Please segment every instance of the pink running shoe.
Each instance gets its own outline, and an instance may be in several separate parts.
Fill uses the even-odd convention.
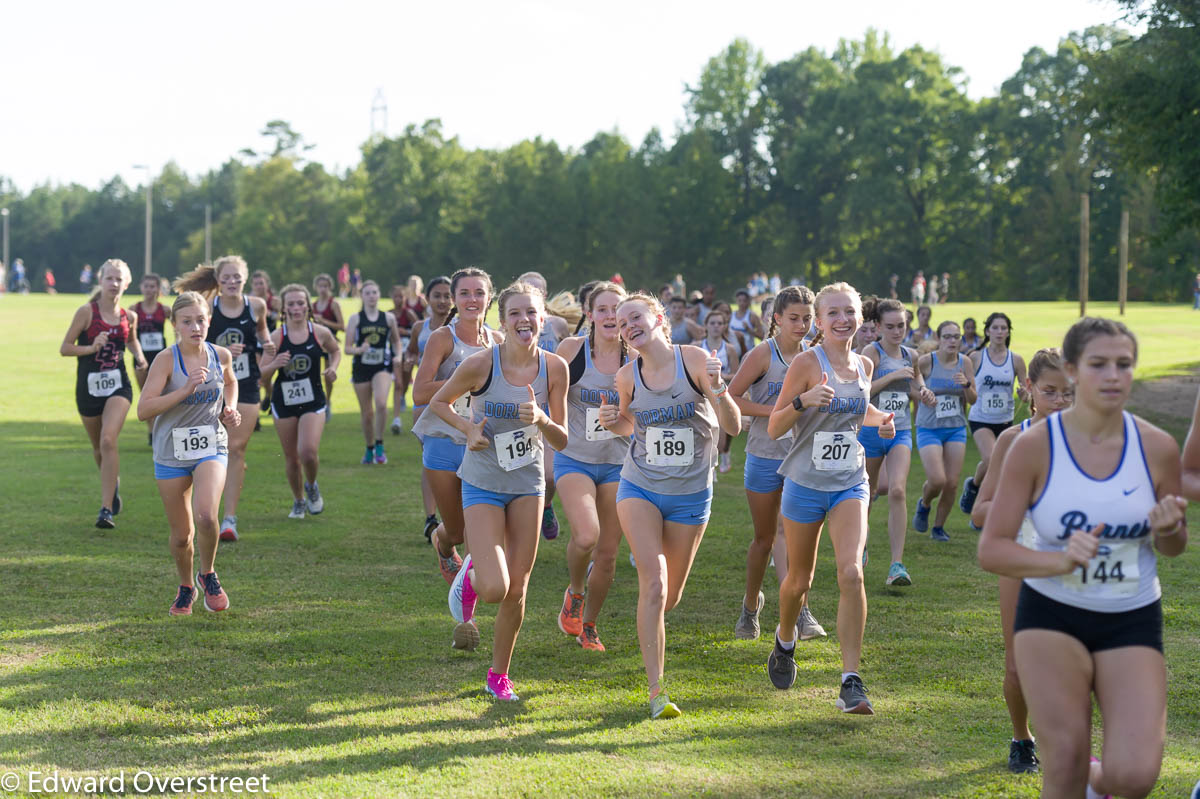
[[[503,701],[518,701],[519,697],[515,693],[513,689],[513,684],[506,673],[498,674],[489,668],[487,676],[486,687],[487,692],[497,699]]]

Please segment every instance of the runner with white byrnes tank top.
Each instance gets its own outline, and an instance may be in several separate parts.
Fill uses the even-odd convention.
[[[791,430],[795,438],[778,471],[785,477],[780,508],[789,551],[789,572],[780,587],[779,623],[766,669],[773,685],[782,690],[790,688],[796,680],[795,647],[802,597],[810,588],[820,533],[827,523],[839,574],[839,638],[843,667],[837,706],[842,712],[869,715],[874,712],[858,670],[866,619],[866,597],[862,579],[862,557],[866,541],[868,497],[864,452],[856,437],[863,425],[879,426],[879,435],[887,440],[896,434],[892,414],[885,414],[869,402],[873,364],[852,350],[862,319],[862,301],[857,291],[845,282],[824,286],[814,299],[815,321],[821,335],[821,343],[793,358],[768,423],[768,434],[777,436]]]
[[[707,523],[712,499],[712,470],[717,426],[731,436],[740,431],[740,413],[722,379],[720,362],[698,348],[670,344],[668,324],[661,305],[654,296],[638,292],[621,302],[617,311],[621,337],[639,356],[622,367],[615,377],[620,406],[604,403],[599,414],[603,425],[617,435],[633,437],[623,465],[617,493],[617,514],[633,553],[639,576],[638,637],[649,688],[651,719],[674,718],[682,711],[668,699],[662,683],[665,660],[664,614],[679,601]]]
[[[1063,371],[1075,389],[1074,404],[1016,437],[1010,449],[979,543],[979,564],[986,570],[1022,581],[1015,613],[1013,647],[1021,686],[1041,740],[1043,789],[1056,796],[1147,796],[1154,788],[1160,771],[1167,723],[1167,675],[1163,653],[1163,617],[1157,558],[1182,555],[1187,543],[1186,499],[1180,493],[1195,490],[1194,476],[1183,482],[1184,469],[1194,472],[1199,464],[1194,441],[1189,439],[1183,459],[1173,436],[1126,411],[1137,362],[1137,340],[1127,327],[1113,320],[1084,317],[1071,326],[1063,340]],[[1103,762],[1092,754],[1094,705],[1101,711]],[[1037,531],[1032,549],[1018,543],[1019,528],[1026,511]]]

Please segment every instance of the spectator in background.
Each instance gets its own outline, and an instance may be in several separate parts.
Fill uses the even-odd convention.
[[[1197,310],[1200,309],[1200,273],[1197,273],[1193,285],[1193,289],[1194,301],[1193,310]]]
[[[918,270],[911,286],[911,298],[914,305],[920,306],[924,304],[926,291],[926,281],[922,270]]]
[[[928,304],[932,306],[938,304],[939,300],[939,277],[935,274],[929,278],[927,289],[927,294]]]
[[[711,311],[715,302],[715,287],[710,283],[704,285],[701,292],[701,300],[698,304],[698,322],[703,326],[708,315]]]
[[[673,296],[687,297],[686,284],[680,272],[677,274],[672,282]]]
[[[769,290],[771,294],[776,295],[782,290],[782,281],[780,275],[776,272],[771,275],[769,282]]]
[[[359,298],[363,279],[359,268],[355,268],[350,277],[350,296],[353,298]]]
[[[339,294],[341,298],[345,298],[349,296],[350,292],[350,269],[347,263],[343,263],[337,272],[337,276],[339,287]]]
[[[25,294],[29,293],[30,287],[27,277],[25,266],[21,258],[15,258],[11,266],[11,274],[10,276],[12,292]]]
[[[6,266],[1,260],[0,262],[0,294],[5,293],[7,285],[6,278],[7,271]]]
[[[889,297],[892,299],[899,299],[898,294],[898,282],[899,278],[898,274],[894,273],[889,277]]]
[[[624,282],[623,278],[619,272],[615,272],[610,280],[615,284],[624,287]]]
[[[47,294],[57,294],[56,287],[56,279],[52,269],[47,267],[44,273],[44,278],[45,290]]]
[[[91,265],[85,263],[80,272],[79,279],[80,293],[85,294],[90,294],[92,281],[93,277],[93,273]]]
[[[944,304],[948,302],[949,292],[949,280],[950,276],[948,272],[943,272],[942,275],[941,285],[940,302]]]
[[[660,286],[659,298],[660,302],[664,308],[669,308],[674,294],[673,284],[667,283]]]

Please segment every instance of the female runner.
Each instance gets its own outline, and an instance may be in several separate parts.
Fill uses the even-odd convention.
[[[767,425],[788,368],[795,356],[804,349],[804,338],[812,325],[814,294],[806,287],[785,287],[774,301],[767,339],[752,350],[742,362],[730,385],[730,392],[744,417],[750,417],[744,472],[744,485],[754,530],[746,562],[746,586],[740,614],[734,630],[735,638],[753,640],[760,636],[759,615],[766,599],[761,589],[764,575],[773,552],[778,577],[782,583],[787,571],[787,549],[779,514],[784,478],[778,473],[792,440],[790,431],[776,441],[767,434]],[[825,636],[825,631],[812,615],[805,594],[802,598],[798,625],[801,640]]]
[[[424,292],[424,285],[420,276],[412,275],[405,286],[393,286],[392,293],[393,309],[392,313],[399,329],[399,334],[402,351],[407,349],[415,326],[424,319],[428,311],[428,303]],[[397,435],[404,429],[400,414],[407,406],[406,397],[412,376],[412,366],[402,362],[393,364],[394,378],[394,416],[391,426],[392,434]]]
[[[1014,624],[1015,661],[1032,718],[1041,735],[1043,796],[1146,796],[1153,788],[1161,767],[1166,723],[1166,671],[1163,657],[1161,593],[1155,552],[1171,558],[1184,552],[1187,534],[1178,445],[1169,434],[1125,411],[1137,358],[1137,341],[1125,325],[1105,319],[1083,318],[1070,327],[1063,341],[1064,368],[1076,388],[1075,404],[1015,439],[1009,451],[979,545],[979,564],[988,571],[1022,580]],[[1091,755],[1093,695],[1102,715],[1103,756],[1099,761]],[[1020,545],[1016,539],[1026,512],[1035,530],[1032,548]]]
[[[198,292],[184,292],[177,297],[171,309],[171,320],[176,332],[176,344],[154,360],[139,398],[138,418],[154,424],[154,473],[170,529],[170,546],[180,581],[176,598],[169,610],[170,615],[190,615],[198,587],[202,587],[204,608],[215,613],[229,608],[229,600],[213,568],[218,544],[217,514],[224,485],[228,451],[228,435],[224,424],[238,425],[238,384],[230,351],[206,341],[211,316],[207,300]],[[193,573],[195,539],[199,545],[200,570]]]
[[[911,319],[909,319],[909,331],[906,336],[904,343],[916,349],[923,342],[930,338],[933,332],[930,326],[931,313],[931,308],[926,305],[922,305],[917,308],[916,317],[917,326],[913,328]]]
[[[867,613],[861,558],[867,537],[868,488],[863,452],[855,437],[860,426],[878,426],[880,438],[894,437],[893,414],[885,414],[869,403],[872,364],[851,350],[862,315],[859,293],[845,282],[825,286],[814,298],[815,320],[822,336],[821,343],[793,358],[768,423],[768,435],[781,436],[792,430],[794,439],[780,470],[785,477],[781,507],[789,553],[789,572],[780,588],[780,621],[767,668],[775,687],[786,690],[796,681],[795,638],[802,597],[809,591],[821,529],[827,520],[837,564],[839,591],[838,628],[843,668],[837,705],[842,712],[869,715],[874,712],[858,670]]]
[[[403,357],[406,367],[410,371],[420,363],[423,358],[427,342],[433,331],[445,324],[453,306],[449,277],[440,276],[433,279],[428,286],[429,315],[415,324]],[[427,542],[431,542],[431,537],[438,524],[435,499],[429,481],[427,470],[422,469],[421,486],[424,511],[426,515],[424,530],[424,535]],[[414,401],[413,412],[414,436],[416,424],[427,406]],[[417,435],[418,441],[424,446],[422,437]]]
[[[998,439],[993,454],[993,465],[982,485],[972,513],[972,523],[982,530],[999,484],[1005,457],[1016,437],[1032,426],[1046,420],[1049,416],[1070,406],[1074,396],[1074,390],[1063,372],[1061,352],[1056,348],[1039,350],[1029,362],[1028,387],[1035,400],[1033,404],[1034,415],[1017,426],[1005,430]],[[1021,582],[1017,579],[999,576],[999,596],[1002,628],[1005,646],[1005,670],[1003,692],[1013,728],[1013,735],[1009,748],[1008,768],[1015,773],[1035,773],[1038,769],[1036,746],[1028,725],[1028,710],[1022,691],[1013,653],[1013,624]],[[1022,523],[1018,543],[1031,547],[1035,532],[1027,514]]]
[[[248,275],[247,263],[239,255],[228,255],[218,259],[214,265],[201,265],[175,281],[176,292],[195,291],[209,297],[216,291],[208,333],[208,341],[229,350],[233,358],[233,371],[239,382],[238,395],[239,422],[235,425],[227,426],[229,455],[223,496],[224,508],[220,537],[222,541],[238,541],[237,512],[245,474],[245,453],[258,414],[260,369],[259,352],[269,359],[275,354],[266,322],[267,310],[265,300],[243,294]]]
[[[546,314],[543,323],[538,344],[541,349],[551,353],[555,353],[559,342],[569,334],[569,327],[566,320],[558,316]],[[551,541],[558,536],[559,527],[552,502],[555,492],[555,486],[552,480],[546,484],[545,501],[541,531],[544,538]],[[539,272],[531,271],[518,276],[517,281],[529,283],[542,291],[544,301],[549,299],[547,280]],[[544,452],[545,461],[543,470],[547,474],[553,474],[553,465],[551,452],[547,448]]]
[[[388,396],[393,384],[393,354],[400,351],[400,341],[395,318],[391,312],[384,312],[379,309],[380,288],[374,280],[366,280],[361,287],[362,310],[351,317],[346,329],[346,352],[353,356],[352,381],[359,403],[362,428],[366,444],[366,451],[362,460],[362,464],[387,464],[382,438],[386,419]]]
[[[738,308],[732,312],[728,328],[737,335],[742,352],[748,352],[760,341],[764,338],[762,318],[750,307],[751,298],[749,292],[745,289],[739,289],[734,296]]]
[[[728,384],[737,372],[741,353],[738,345],[728,331],[729,316],[722,310],[714,308],[704,320],[705,338],[691,343],[709,353],[714,354],[721,364],[721,376],[723,384]],[[721,473],[728,473],[731,468],[730,450],[732,438],[722,432],[718,442],[718,468]]]
[[[333,279],[329,274],[321,273],[314,278],[313,285],[318,296],[312,302],[312,321],[317,324],[326,328],[334,335],[334,341],[338,341],[338,334],[345,329],[344,317],[339,303],[333,295]],[[326,377],[324,386],[326,398],[325,412],[327,421],[332,411],[332,396],[333,380]],[[352,296],[358,297],[359,290],[356,282],[353,287]],[[328,353],[323,353],[322,358],[328,359]],[[355,270],[356,276],[359,270]]]
[[[142,300],[129,309],[137,315],[137,337],[147,364],[145,369],[135,369],[135,376],[140,391],[143,388],[151,365],[158,353],[165,349],[165,329],[167,310],[159,301],[162,285],[162,277],[152,273],[146,273],[140,281]],[[153,447],[153,424],[148,422],[148,443]]]
[[[995,311],[986,319],[985,332],[988,338],[988,346],[970,353],[978,395],[978,402],[972,404],[968,417],[971,432],[980,453],[980,460],[974,473],[965,480],[960,500],[960,509],[967,514],[971,513],[979,487],[984,480],[996,441],[1000,434],[1011,425],[1015,414],[1013,395],[1014,385],[1022,402],[1028,402],[1029,396],[1025,388],[1026,370],[1024,359],[1010,350],[1011,334],[1011,322],[1005,313]]]
[[[272,408],[276,431],[284,454],[286,475],[294,500],[288,518],[303,519],[306,513],[316,515],[324,511],[324,503],[317,482],[320,443],[327,416],[327,400],[321,382],[321,352],[328,353],[329,363],[323,374],[326,385],[334,382],[341,357],[341,350],[331,331],[310,321],[310,298],[307,288],[299,284],[289,284],[279,292],[284,312],[284,322],[271,338],[276,355],[262,365],[268,375],[280,372],[273,389]]]
[[[917,445],[926,476],[911,524],[918,533],[929,530],[929,518],[932,502],[941,495],[931,535],[933,541],[944,542],[951,540],[943,527],[950,512],[965,455],[966,441],[966,419],[963,410],[964,403],[974,403],[977,395],[972,371],[966,367],[966,360],[960,352],[961,336],[958,324],[947,319],[937,327],[938,349],[921,356],[918,362],[919,372],[933,396],[924,395],[916,413]]]
[[[127,345],[133,355],[135,370],[148,368],[138,339],[129,333],[137,327],[137,313],[120,308],[121,297],[131,282],[131,273],[126,263],[118,259],[108,259],[97,272],[97,288],[86,303],[77,310],[60,347],[62,357],[77,357],[76,405],[93,448],[93,455],[101,474],[101,507],[95,526],[104,530],[115,528],[113,517],[120,512],[118,439],[132,401],[132,390],[124,364],[124,352]]]
[[[426,405],[460,365],[471,355],[500,343],[503,339],[501,333],[487,329],[484,319],[493,298],[491,277],[480,269],[469,267],[455,271],[450,284],[454,305],[444,325],[435,330],[429,337],[414,380],[413,397],[415,405]],[[452,582],[462,563],[455,547],[464,541],[462,484],[458,472],[463,460],[466,437],[460,429],[447,423],[436,414],[425,412],[414,425],[412,432],[422,440],[422,464],[442,520],[432,533],[431,541],[438,557],[440,572],[448,584]],[[460,417],[469,418],[471,398],[461,395],[452,406]],[[456,639],[456,647],[473,649],[478,640],[477,636]]]
[[[614,576],[616,555],[622,534],[616,508],[616,498],[621,466],[629,446],[628,438],[618,437],[598,423],[600,404],[616,404],[615,375],[626,360],[626,348],[618,332],[617,307],[627,294],[621,286],[607,281],[594,284],[586,299],[588,328],[586,335],[568,338],[560,343],[557,354],[569,364],[569,387],[567,397],[568,440],[566,447],[554,455],[554,477],[572,533],[566,550],[569,579],[557,625],[565,634],[574,636],[585,650],[605,651],[596,629],[596,622]]]
[[[540,349],[538,341],[543,319],[544,292],[529,283],[516,282],[499,294],[499,310],[505,333],[504,343],[468,357],[431,399],[429,410],[466,437],[467,449],[462,462],[462,502],[468,527],[467,540],[468,555],[451,586],[449,605],[460,629],[454,638],[461,641],[464,634],[479,637],[473,618],[477,600],[500,605],[495,619],[492,664],[487,674],[486,691],[499,700],[514,701],[518,699],[508,674],[515,642],[523,620],[529,577],[536,558],[545,479],[542,450],[546,444],[558,450],[567,444],[566,414],[567,368],[561,358]],[[470,422],[450,406],[469,391],[473,397]]]
[[[721,378],[721,363],[697,347],[672,345],[661,305],[649,294],[635,293],[619,304],[618,317],[622,338],[640,357],[620,368],[615,379],[620,405],[602,404],[600,423],[619,436],[634,436],[622,468],[617,495],[617,515],[635,558],[639,577],[638,636],[649,687],[651,719],[674,718],[682,712],[669,700],[662,684],[665,658],[664,614],[678,604],[710,515],[716,426],[733,436],[740,431],[740,414]]]
[[[906,489],[911,460],[912,438],[911,397],[927,402],[933,397],[916,366],[918,359],[916,351],[902,345],[907,325],[902,304],[897,300],[869,300],[863,311],[864,317],[874,323],[880,335],[879,339],[868,345],[862,354],[873,364],[872,403],[884,413],[894,413],[895,436],[888,440],[881,439],[874,428],[864,426],[858,435],[865,452],[867,473],[873,497],[880,483],[881,467],[888,487],[888,528],[891,562],[885,584],[889,586],[910,586],[911,578],[902,562],[908,521],[906,498]]]
[[[252,295],[264,300],[266,308],[266,321],[268,333],[273,333],[281,319],[281,305],[278,297],[273,293],[270,278],[266,271],[260,269],[253,272],[251,276]],[[270,379],[260,376],[260,386],[262,390],[261,411],[269,411],[272,388]]]

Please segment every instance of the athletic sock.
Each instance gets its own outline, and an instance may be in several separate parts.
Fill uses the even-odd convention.
[[[841,678],[842,684],[851,676],[859,676],[856,671],[851,671],[847,672],[843,672]]]
[[[788,652],[794,651],[796,642],[794,640],[786,643],[780,640],[777,629],[776,634],[776,645],[781,649]]]

